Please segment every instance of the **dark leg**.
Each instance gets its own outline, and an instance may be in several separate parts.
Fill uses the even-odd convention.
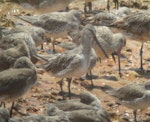
[[[12,116],[13,109],[18,113],[23,116],[27,116],[28,114],[23,113],[19,112],[15,106],[15,104],[14,100],[10,109],[10,119]]]
[[[69,99],[71,99],[71,87],[70,89],[72,78],[67,78],[68,84],[68,89],[69,95]]]
[[[116,5],[117,6],[115,1],[115,9],[117,8]]]
[[[116,8],[118,9],[119,8],[119,4],[118,0],[116,2]]]
[[[87,11],[87,3],[85,1],[84,6],[84,12],[86,15]]]
[[[3,104],[4,109],[6,107],[5,102],[1,102],[0,105],[1,108],[2,106]]]
[[[116,64],[115,54],[115,52],[111,54],[113,60]]]
[[[60,87],[60,91],[61,89],[60,93],[62,93],[63,99],[64,101],[65,98],[63,89],[62,85],[63,87],[63,78],[59,81]]]
[[[92,72],[91,69],[89,73],[90,73],[91,86],[94,87],[93,79],[92,78]],[[87,72],[86,77],[89,77],[88,73]]]
[[[107,0],[107,10],[110,11],[110,5],[109,0]]]
[[[99,61],[101,63],[102,62],[100,57],[96,59],[98,60],[96,61]]]
[[[12,116],[12,114],[14,106],[14,102],[13,100],[10,110],[10,119]]]
[[[137,112],[137,110],[134,110],[133,113],[135,122],[137,122],[136,116]]]
[[[89,11],[91,12],[92,10],[92,2],[88,2]]]
[[[53,39],[52,43],[53,53],[55,53],[56,52],[55,47],[55,39]]]
[[[45,49],[43,48],[43,44],[41,44],[41,50]]]
[[[122,77],[121,71],[121,67],[120,58],[120,49],[117,53],[118,57],[118,62],[119,72],[119,76]]]
[[[143,71],[144,71],[143,67],[142,63],[143,65],[143,56],[142,58],[143,54],[143,47],[144,43],[142,43],[140,51],[140,70]]]

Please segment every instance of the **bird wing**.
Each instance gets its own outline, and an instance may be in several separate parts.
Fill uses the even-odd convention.
[[[15,94],[14,95],[18,93],[19,95],[20,90],[23,91],[26,86],[28,82],[27,81],[31,78],[33,74],[30,70],[26,69],[22,70],[18,69],[20,70],[16,69],[8,69],[10,70],[6,70],[0,73],[0,96],[7,95],[11,95]]]
[[[136,85],[135,83],[133,87],[133,84],[131,85],[127,85],[116,90],[115,89],[114,96],[116,97],[120,100],[125,101],[131,101],[136,99],[139,98],[143,97],[145,90],[145,88],[140,85]]]
[[[50,59],[48,63],[45,65],[45,69],[48,71],[52,72],[52,74],[55,74],[62,71],[67,68],[75,57],[75,55],[70,55],[67,53],[63,53],[60,55],[56,55],[56,57]]]

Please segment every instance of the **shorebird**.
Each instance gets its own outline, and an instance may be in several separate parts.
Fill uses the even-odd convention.
[[[118,19],[122,17],[124,17],[132,13],[131,9],[127,7],[121,7],[117,10],[113,10],[112,12],[118,16]]]
[[[144,82],[146,83],[133,84],[129,84],[122,87],[118,89],[113,88],[107,85],[101,88],[105,91],[110,95],[116,98],[119,103],[126,106],[127,107],[133,109],[134,118],[135,122],[137,122],[136,114],[138,109],[142,109],[141,110],[148,108],[150,105],[150,82]]]
[[[59,116],[63,113],[64,114],[68,117],[71,122],[86,122],[84,121],[89,122],[111,122],[110,119],[110,117],[108,113],[105,109],[101,108],[97,110],[89,109],[82,109],[82,108],[77,110],[75,109],[76,110],[67,111],[63,111],[56,107],[57,106],[52,106],[52,105],[47,108],[50,109],[46,111],[48,111],[47,115],[48,113],[48,116]]]
[[[36,115],[32,115],[24,117],[19,117],[11,118],[10,117],[9,122],[70,122],[69,118],[67,118],[69,117],[65,115],[53,116],[49,116],[34,114]]]
[[[104,26],[94,26],[96,31],[96,35],[99,40],[99,41],[102,45],[102,46],[105,50],[107,55],[110,55],[114,53],[115,52],[117,53],[118,57],[119,73],[120,77],[122,76],[121,73],[120,56],[120,54],[122,49],[126,44],[126,39],[124,35],[120,33],[117,33],[113,34],[113,33],[108,27]],[[101,58],[99,59],[104,59],[105,57],[105,56],[101,50],[99,50],[99,48],[96,43],[95,43],[93,47],[94,48],[98,58],[99,57]]]
[[[64,114],[68,117],[71,122],[86,122],[84,121],[89,122],[111,122],[109,114],[104,108],[96,109],[98,110],[90,109],[82,109],[82,108],[77,110],[75,109],[76,110],[67,111],[63,111],[58,108],[55,106],[51,106],[47,108],[50,109],[46,111],[50,112],[48,114],[48,116],[59,116],[63,113]]]
[[[77,110],[65,112],[70,120],[72,120],[72,122],[111,122],[110,117],[108,113],[105,109],[94,110],[90,110],[82,109],[81,110]]]
[[[83,22],[86,23],[92,23],[93,25],[100,26],[110,26],[110,24],[111,24],[117,20],[117,17],[114,13],[110,12],[101,12],[91,17],[89,17]]]
[[[94,26],[94,27],[96,31],[96,35],[103,48],[104,49],[105,49],[107,55],[111,55],[112,53],[117,52],[118,58],[119,71],[119,75],[121,76],[121,72],[120,59],[120,53],[122,49],[126,44],[126,40],[124,36],[120,33],[117,33],[113,34],[113,33],[108,27],[104,26]],[[91,69],[92,69],[96,62],[96,57],[103,59],[107,58],[105,56],[97,44],[98,43],[94,43],[93,47],[95,50],[97,56],[94,56],[94,54],[91,55],[91,68],[89,66],[89,72],[90,70]],[[74,32],[70,32],[69,35],[72,39],[72,41],[76,43],[77,44],[81,43],[80,42],[80,39],[78,39],[82,36],[81,35],[79,31],[72,31]]]
[[[2,29],[2,34],[3,36],[7,36],[12,34],[25,33],[27,33],[23,35],[30,35],[32,38],[36,46],[36,47],[41,45],[42,48],[42,45],[45,40],[45,30],[40,27],[30,26],[25,26],[21,25],[23,26],[17,26],[14,28],[9,28],[11,29],[5,28]]]
[[[90,23],[97,26],[109,26],[114,22],[120,19],[121,18],[126,16],[132,13],[130,8],[126,7],[121,7],[117,10],[113,10],[110,12],[105,11],[98,13],[91,17],[87,17],[83,22],[84,24],[89,23]]]
[[[81,92],[79,95],[79,99],[75,99],[62,101],[57,102],[53,104],[51,104],[49,105],[49,109],[47,109],[47,113],[51,114],[49,113],[52,111],[51,109],[52,105],[53,107],[55,106],[59,108],[60,110],[67,111],[79,110],[83,109],[86,110],[84,109],[91,110],[98,110],[102,108],[101,102],[100,101],[96,96],[89,92]]]
[[[39,2],[38,7],[38,12],[44,13],[48,12],[52,12],[59,11],[63,10],[68,7],[68,5],[74,0],[49,0],[47,1],[37,1]],[[31,2],[35,2],[33,1],[28,1]]]
[[[137,12],[136,12],[125,17],[124,18],[113,23],[112,24],[113,28],[114,27],[120,28],[126,30],[131,33],[134,34],[134,35],[137,40],[142,42],[141,48],[140,51],[140,69],[141,71],[145,70],[143,68],[142,62],[143,64],[142,60],[143,60],[142,56],[143,52],[143,46],[144,42],[148,41],[150,37],[150,12],[148,11],[139,11]]]
[[[45,14],[43,14],[39,16],[17,16],[21,19],[35,26],[42,27],[44,29],[45,29],[48,34],[48,36],[53,37],[52,41],[53,51],[54,52],[55,52],[55,48],[54,45],[56,38],[62,37],[60,38],[66,37],[68,36],[68,32],[75,29],[78,29],[80,25],[82,17],[82,12],[79,10],[72,10],[68,12],[53,12]]]
[[[93,42],[96,41],[99,45],[101,49],[101,46],[96,37],[95,32],[96,34],[94,27],[91,25],[86,25],[83,29],[82,31],[81,44],[77,47],[71,50],[58,54],[57,54],[53,57],[49,59],[47,63],[44,65],[43,66],[44,69],[52,75],[52,76],[57,77],[62,79],[60,82],[60,86],[62,93],[63,91],[62,86],[63,78],[67,78],[68,80],[69,97],[71,98],[71,90],[70,88],[72,77],[77,77],[77,78],[81,76],[87,72],[89,67],[90,61],[90,56]],[[34,57],[38,57],[40,56],[36,56]]]
[[[34,64],[35,63],[37,62],[37,59],[36,59],[32,56],[37,54],[37,50],[36,45],[31,35],[27,33],[21,32],[23,33],[15,33],[8,36],[10,36],[15,40],[17,40],[24,41],[28,48],[30,54],[31,60]]]
[[[0,110],[0,122],[8,122],[9,118],[10,118],[9,114],[9,110],[6,108],[1,107]]]
[[[11,36],[6,36],[8,37],[3,37],[0,41],[0,71],[7,69],[13,66],[15,61],[20,57],[25,56],[30,57],[30,53],[28,48],[25,42],[19,39],[13,39],[13,37]]]
[[[22,57],[18,58],[14,64],[14,67],[0,72],[0,100],[3,101],[13,101],[19,97],[26,93],[33,85],[36,81],[37,78],[36,71],[35,67],[30,60],[30,59],[24,56],[25,57]],[[14,101],[12,104],[12,106],[10,112],[10,116],[12,116],[12,111],[14,107]]]

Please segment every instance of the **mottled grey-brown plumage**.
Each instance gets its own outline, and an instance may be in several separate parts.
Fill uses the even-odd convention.
[[[64,112],[59,109],[55,106],[51,106],[52,108],[50,109],[54,111],[49,111],[48,115],[51,116],[58,116],[62,115],[62,112],[69,118],[70,122],[111,122],[110,119],[110,117],[108,113],[105,109],[101,108],[102,109],[95,110],[91,108],[87,109],[82,108],[80,109],[73,109],[75,110],[66,111]],[[73,101],[72,102],[73,104]]]
[[[90,60],[90,54],[92,46],[92,44],[94,40],[93,35],[87,28],[94,29],[92,26],[88,27],[88,26],[84,28],[82,32],[82,40],[80,45],[76,48],[72,50],[64,52],[59,55],[57,53],[56,57],[50,58],[49,62],[45,65],[45,69],[50,72],[55,76],[63,78],[66,77],[79,77],[84,74],[87,70]]]
[[[113,13],[107,12],[101,12],[103,13],[99,13],[94,16],[94,20],[93,24],[95,25],[102,26],[110,26],[111,23],[117,20],[117,16]]]
[[[0,72],[0,99],[3,100],[13,100],[19,97],[28,91],[29,88],[35,83],[37,78],[36,71],[34,66],[30,60],[29,58],[25,57],[20,57],[19,60],[18,58],[14,64],[14,67]]]
[[[25,56],[30,57],[30,53],[28,48],[25,42],[19,39],[14,39],[14,37],[10,36],[6,36],[8,37],[3,37],[0,41],[0,50],[1,48],[0,55],[0,69],[1,71],[6,69],[12,67],[15,61],[20,57]]]
[[[66,112],[67,115],[70,121],[71,122],[111,122],[110,119],[110,117],[107,111],[103,109],[95,110],[87,110],[81,109],[83,110],[78,110],[70,111]]]
[[[101,43],[101,44],[107,55],[111,55],[112,53],[117,52],[118,56],[119,68],[119,74],[121,74],[120,59],[120,54],[121,50],[126,44],[126,39],[124,35],[120,33],[117,33],[113,34],[113,33],[108,27],[104,26],[94,26],[96,31],[96,35],[98,39],[99,43]],[[96,63],[96,59],[97,57],[103,59],[107,58],[106,57],[103,52],[99,47],[97,44],[98,43],[94,43],[93,49],[94,47],[97,56],[96,57],[93,53],[91,56],[91,62],[89,68],[89,70],[93,68]],[[75,30],[75,31],[70,32],[69,35],[72,39],[72,41],[76,43],[77,44],[79,44],[81,41],[81,36],[80,32]]]
[[[102,108],[100,100],[94,95],[92,93],[88,92],[83,92],[79,94],[80,101],[79,99],[75,99],[63,101],[54,103],[54,105],[60,109],[60,110],[67,111],[79,110],[83,109],[92,110],[98,110]]]
[[[0,122],[8,122],[9,118],[9,112],[7,108],[2,108],[1,106],[0,111]]]
[[[112,26],[115,26],[119,28],[127,30],[128,32],[132,32],[133,33],[141,36],[142,35],[146,38],[146,37],[150,37],[150,15],[149,11],[140,11],[136,12],[125,17],[124,18],[113,23],[112,22]],[[144,40],[140,40],[140,41],[144,41]],[[146,39],[145,42],[146,41],[147,41]],[[148,36],[145,36],[146,35]]]
[[[116,98],[117,101],[123,105],[125,105],[125,106],[134,110],[134,117],[136,118],[134,118],[136,122],[137,122],[136,117],[136,111],[139,109],[143,109],[141,110],[148,108],[150,105],[150,83],[148,80],[148,82],[136,84],[135,83],[133,84],[129,84],[122,87],[118,89],[115,89],[109,86],[104,86],[104,91],[105,91],[110,95]]]
[[[39,16],[19,16],[20,19],[21,17],[21,19],[30,23],[33,25],[40,27],[41,27],[47,31],[48,35],[49,36],[55,38],[52,41],[53,48],[53,52],[55,50],[54,43],[55,39],[61,37],[61,38],[66,37],[67,37],[68,32],[74,29],[78,29],[80,25],[82,17],[81,14],[82,12],[79,10],[72,10],[68,12],[53,12],[45,14],[43,14]]]
[[[67,51],[60,54],[57,54],[55,55],[51,58],[48,61],[44,66],[44,69],[54,76],[56,77],[63,78],[68,78],[77,77],[77,78],[81,76],[87,72],[89,67],[90,61],[90,57],[92,46],[94,42],[94,41],[98,41],[95,39],[97,39],[95,35],[95,30],[93,26],[91,25],[87,25],[82,31],[81,44],[77,47],[72,50]]]
[[[45,30],[39,27],[31,26],[25,26],[21,25],[23,26],[17,26],[14,28],[9,29],[9,28],[2,29],[2,32],[3,36],[11,35],[12,34],[23,33],[27,33],[27,35],[31,35],[32,38],[36,45],[37,46],[42,45],[45,40]]]
[[[121,77],[121,71],[120,58],[120,54],[122,49],[126,44],[126,39],[124,35],[120,33],[117,33],[113,34],[113,33],[108,27],[104,26],[95,26],[96,31],[96,35],[99,40],[99,41],[102,45],[102,46],[105,50],[107,55],[111,55],[112,53],[117,52],[118,58],[119,76],[120,75]],[[95,42],[94,47],[95,50],[98,58],[99,56],[102,59],[106,58],[105,57],[105,56],[99,48]]]
[[[143,46],[144,42],[148,41],[150,37],[150,12],[148,11],[140,11],[136,12],[125,17],[124,18],[113,23],[112,22],[112,26],[126,30],[131,33],[135,35],[133,36],[137,38],[135,39],[142,42],[142,43],[140,51],[140,70],[144,71],[142,70],[144,70],[143,67],[142,63],[143,65],[142,59],[143,61],[142,53],[143,55]]]
[[[31,122],[29,121],[34,122],[70,122],[70,121],[67,116],[62,116],[64,115],[60,116],[51,116],[37,115],[30,115],[32,116],[21,117],[11,118],[10,117],[9,122]]]

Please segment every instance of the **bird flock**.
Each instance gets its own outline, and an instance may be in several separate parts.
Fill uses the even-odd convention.
[[[121,51],[126,45],[126,40],[127,32],[131,34],[138,41],[142,43],[140,51],[140,71],[145,72],[143,65],[143,54],[144,42],[149,41],[150,35],[150,10],[138,10],[133,12],[131,8],[123,7],[119,7],[118,0],[115,0],[115,10],[111,10],[109,5],[109,11],[101,11],[97,13],[92,13],[93,9],[92,4],[93,0],[81,0],[85,2],[84,8],[78,10],[76,9],[60,12],[54,12],[44,13],[40,15],[20,15],[14,16],[21,22],[12,28],[0,27],[0,103],[0,122],[68,122],[111,122],[111,118],[108,111],[103,107],[99,98],[94,95],[90,92],[82,92],[78,95],[79,99],[72,99],[73,96],[71,84],[73,80],[80,79],[85,75],[85,77],[90,77],[91,83],[91,88],[95,88],[92,76],[92,70],[100,59],[100,61],[106,60],[111,56],[115,63],[115,59],[114,55],[117,54],[118,58],[118,71],[121,79],[124,74],[121,70]],[[46,105],[45,115],[27,114],[18,111],[15,106],[15,102],[31,89],[34,85],[38,84],[37,80],[38,76],[38,70],[41,68],[51,76],[57,78],[59,82],[60,90],[63,100],[55,103],[50,103]],[[150,105],[150,81],[136,84],[128,84],[119,88],[114,88],[108,85],[100,86],[101,90],[114,98],[118,103],[127,107],[133,110],[134,121],[138,122],[137,113],[138,109],[142,110],[148,108]],[[65,45],[66,50],[62,52],[58,52],[54,45],[61,46],[56,44],[58,38],[67,39],[68,41]],[[67,81],[68,85],[68,94],[66,95],[62,85]],[[14,117],[13,114],[13,110],[25,116]],[[46,50],[45,43],[52,44],[51,49]],[[7,105],[8,101],[12,103],[10,110],[7,109]],[[114,32],[114,28],[120,30],[119,32]],[[66,47],[70,42],[73,46]],[[41,54],[38,52],[42,50],[45,54]],[[65,100],[68,96],[70,100]],[[87,9],[89,6],[89,12]],[[90,14],[90,16],[86,15]]]

